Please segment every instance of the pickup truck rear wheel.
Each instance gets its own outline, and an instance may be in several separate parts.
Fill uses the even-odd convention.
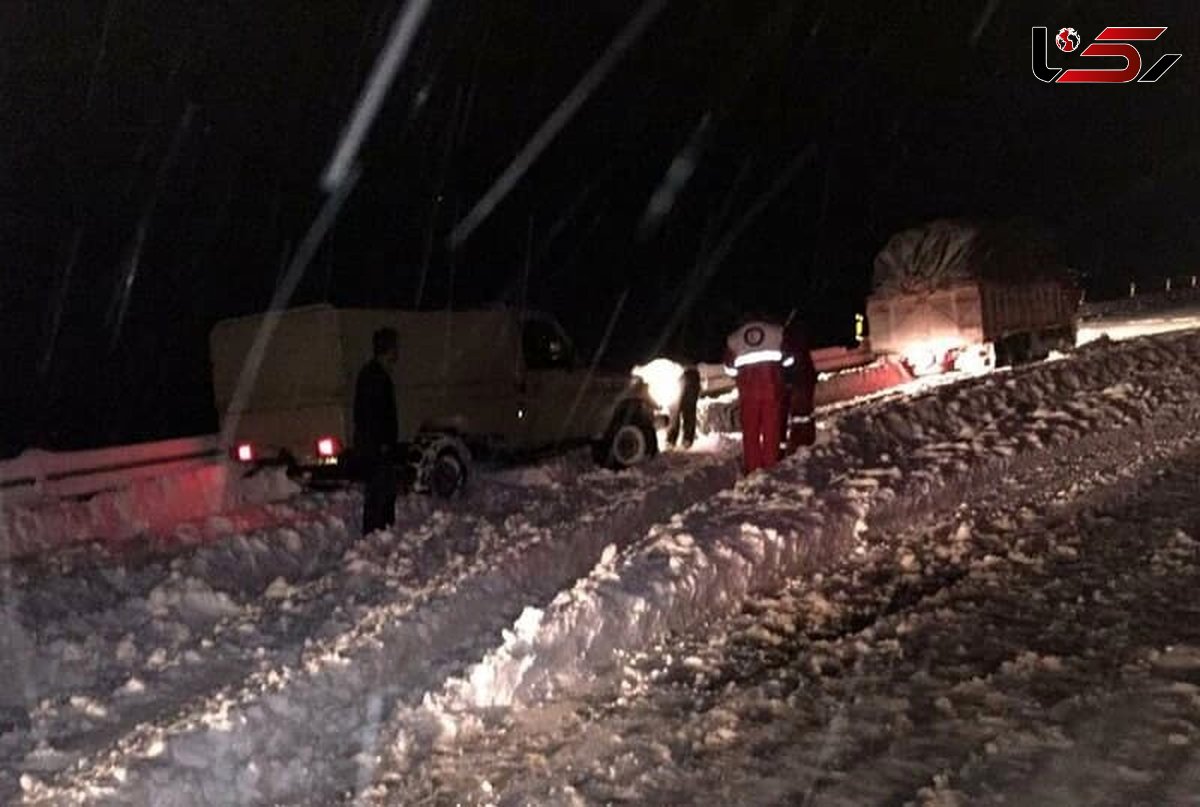
[[[656,455],[658,449],[657,438],[652,415],[646,412],[634,411],[618,416],[603,439],[595,446],[595,456],[598,463],[606,467],[618,470],[629,468],[642,463]]]

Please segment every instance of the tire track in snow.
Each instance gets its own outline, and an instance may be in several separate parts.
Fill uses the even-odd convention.
[[[592,567],[605,546],[639,537],[650,525],[732,484],[738,475],[733,457],[723,455],[667,473],[636,479],[617,501],[595,506],[575,518],[536,528],[517,517],[477,527],[508,533],[490,556],[433,575],[419,591],[409,591],[352,619],[330,638],[312,642],[294,663],[270,666],[233,688],[184,706],[175,718],[136,728],[106,752],[91,758],[78,770],[46,783],[27,782],[27,803],[46,803],[151,801],[156,793],[171,792],[173,803],[305,800],[323,804],[336,795],[328,789],[355,780],[363,762],[358,756],[359,745],[370,740],[369,731],[401,699],[417,700],[430,687],[459,669],[529,602],[543,601]],[[294,751],[282,759],[277,751],[282,743]]]
[[[362,759],[347,759],[346,755],[316,759],[304,756],[303,747],[315,748],[320,754],[327,750],[330,733],[339,734],[343,740],[364,725],[371,725],[369,699],[361,697],[355,700],[352,694],[365,692],[364,688],[353,682],[358,674],[357,669],[337,668],[338,659],[309,655],[308,660],[315,661],[315,667],[330,672],[326,682],[330,688],[350,686],[349,703],[340,705],[341,713],[348,716],[343,724],[331,721],[325,732],[306,725],[306,719],[312,714],[301,709],[280,719],[281,724],[291,721],[290,727],[277,733],[255,757],[264,763],[255,771],[253,762],[243,770],[233,771],[234,763],[219,765],[217,771],[192,771],[176,778],[173,768],[216,758],[236,757],[247,752],[241,749],[229,756],[221,745],[256,731],[240,725],[230,725],[229,718],[220,716],[222,712],[233,712],[236,720],[262,721],[262,715],[251,714],[248,718],[244,702],[214,700],[208,705],[213,708],[189,709],[188,715],[206,717],[216,725],[214,732],[198,726],[193,732],[182,722],[176,723],[174,737],[187,736],[193,745],[183,742],[173,748],[149,742],[130,746],[135,761],[140,754],[144,764],[138,775],[148,772],[162,775],[158,781],[147,784],[145,780],[127,785],[119,780],[123,775],[127,781],[131,778],[130,770],[121,763],[121,749],[117,749],[105,762],[95,763],[79,783],[116,787],[111,793],[150,793],[175,792],[183,802],[204,792],[205,785],[219,796],[236,799],[241,795],[257,793],[261,782],[279,790],[271,792],[292,792],[316,776],[321,782],[341,787],[358,780],[360,771],[373,764],[370,755]],[[1080,409],[1079,422],[1085,424],[1104,424],[1126,416],[1136,419],[1147,406],[1163,405],[1174,406],[1178,402],[1151,387],[1145,400],[1130,398],[1139,394],[1141,380],[1153,375],[1169,374],[1176,359],[1195,345],[1165,342],[1138,347],[1107,359],[1096,366],[1075,365],[1069,379],[1077,390],[1103,390],[1101,407],[1089,415],[1089,408],[1095,409],[1082,398],[1070,405]],[[892,413],[886,405],[875,409],[870,416],[852,412],[845,417],[863,427],[864,421],[877,420],[883,425],[879,428],[870,424],[852,437],[857,441],[854,447],[865,467],[875,460],[886,460],[888,448],[894,444],[899,447],[920,445],[922,440],[919,424],[934,421],[943,416],[937,406],[930,407],[925,404],[955,395],[954,388],[948,388],[911,404],[917,429],[914,433],[912,423],[888,421]],[[1036,402],[1019,402],[1014,408],[1011,394],[997,388],[1029,379],[1031,388],[1046,387],[1046,380],[1040,377],[1041,369],[978,382],[984,392],[975,403],[990,408],[995,407],[997,424],[1021,424],[1037,420]],[[843,517],[853,519],[862,514],[854,487],[864,481],[852,467],[850,478],[839,479],[836,457],[822,456],[818,447],[806,468],[820,478],[818,484],[840,486],[843,494],[837,500]],[[785,473],[778,482],[766,481],[749,486],[753,494],[744,511],[777,526],[781,518],[786,526],[787,512],[772,515],[770,510],[789,486],[816,483],[818,479],[811,476],[805,480]],[[926,467],[953,468],[964,461],[950,452],[944,462],[935,453],[929,457],[923,457],[917,462],[900,466],[915,479],[913,489],[918,491],[934,477],[921,475]],[[1040,444],[1037,429],[1022,437],[1031,441],[1017,445],[1000,436],[984,434],[973,441],[985,449],[1006,452],[1034,450]],[[350,634],[360,637],[351,649],[368,646],[369,651],[386,658],[389,649],[369,646],[382,635],[377,629],[355,631],[360,619],[353,616],[350,620]],[[468,643],[468,649],[456,659],[435,659],[426,666],[432,669],[440,666],[453,670],[462,666],[479,651],[479,646]],[[433,601],[455,601],[459,592],[451,586],[432,593]],[[288,680],[272,682],[267,680],[270,690],[298,691],[297,684]],[[488,599],[480,596],[474,603],[464,602],[463,610],[485,605]],[[515,613],[510,612],[508,616],[494,615],[497,624],[510,624]],[[287,714],[290,705],[287,698],[272,703]],[[418,634],[427,629],[411,621],[405,629]],[[293,757],[296,771],[280,763],[281,759]],[[1116,380],[1133,377],[1137,383],[1121,385]],[[378,672],[366,665],[368,679]],[[751,551],[745,559],[753,564],[754,557]],[[1049,427],[1044,432],[1052,436],[1057,432]],[[433,646],[416,644],[417,650]],[[348,744],[352,747],[360,741],[351,739]],[[314,743],[311,736],[315,731],[319,735]],[[391,698],[392,692],[377,688]],[[103,780],[106,774],[112,775],[108,783]],[[392,667],[384,675],[395,675]],[[505,582],[500,581],[500,588],[507,590]],[[251,689],[251,696],[262,694]],[[329,643],[317,643],[328,649]],[[399,619],[406,614],[392,614]],[[480,635],[494,636],[494,631]],[[267,736],[265,728],[259,739]],[[436,673],[431,680],[443,677]]]
[[[179,528],[198,543],[188,546],[143,546],[144,552],[89,556],[76,550],[37,565],[3,566],[11,590],[20,593],[16,612],[5,617],[8,634],[35,640],[12,648],[26,665],[16,676],[27,685],[0,699],[3,734],[9,721],[28,730],[7,734],[0,746],[0,797],[14,790],[17,769],[46,777],[122,736],[139,722],[168,720],[192,702],[270,666],[296,663],[306,638],[345,630],[373,598],[398,596],[368,574],[356,575],[351,567],[382,559],[394,567],[408,566],[403,581],[418,589],[424,577],[463,558],[459,537],[520,512],[531,525],[559,523],[581,506],[638,485],[638,474],[596,473],[590,460],[572,453],[519,472],[518,477],[536,476],[537,486],[505,484],[512,473],[484,474],[450,514],[426,497],[402,497],[394,534],[358,539],[359,496],[349,492],[305,494],[283,503],[209,519],[202,527],[227,534],[217,541],[203,541],[195,525]],[[258,528],[241,535],[234,529],[249,522]]]
[[[465,743],[491,733],[484,706],[517,703],[538,709],[547,697],[586,687],[587,671],[600,671],[595,662],[610,657],[621,663],[615,636],[622,636],[628,650],[671,631],[685,630],[725,610],[748,592],[768,587],[790,568],[811,570],[852,543],[856,518],[870,511],[872,524],[890,512],[893,519],[960,495],[973,484],[995,488],[1004,471],[1017,472],[1050,457],[1102,446],[1129,425],[1153,431],[1155,413],[1165,418],[1195,415],[1196,379],[1187,369],[1200,341],[1191,335],[1124,346],[1112,352],[1088,351],[1076,362],[1039,366],[972,384],[968,390],[943,390],[907,405],[911,416],[899,419],[885,408],[877,411],[883,428],[861,423],[850,450],[866,468],[850,463],[839,477],[835,467],[783,468],[770,479],[754,480],[714,504],[719,508],[696,508],[695,523],[673,523],[667,533],[688,539],[667,547],[653,537],[627,551],[624,560],[596,570],[557,611],[524,636],[519,624],[512,638],[469,676],[443,692],[424,716],[426,723],[441,723],[440,732],[422,725],[422,714],[407,715],[394,729],[396,759],[374,795],[379,801],[422,792],[407,789],[411,775],[419,784],[426,766],[443,754],[451,756]],[[966,441],[984,449],[982,454],[943,449],[933,442],[940,433],[957,431],[963,419],[947,415],[969,408],[992,426],[964,432]],[[907,445],[921,447],[904,466],[904,485],[888,490],[869,476],[872,463],[895,457]],[[493,800],[493,793],[465,790],[450,798]],[[690,538],[696,528],[724,537],[724,543]],[[862,497],[838,495],[867,482]],[[809,505],[818,505],[834,515],[817,519]],[[657,550],[666,549],[662,567],[655,572]],[[502,699],[493,700],[495,683],[504,682]],[[797,533],[817,547],[797,548]],[[819,497],[803,486],[816,483]],[[683,561],[676,570],[673,548]],[[597,660],[585,658],[597,646]]]
[[[1044,517],[1061,533],[1075,523],[1098,524],[1161,482],[1158,470],[1187,455],[1196,466],[1197,422],[1193,420],[1119,430],[1089,439],[1058,452],[1026,456],[1004,468],[1013,488],[980,474],[970,486],[955,487],[923,516],[873,525],[866,553],[824,570],[815,583],[797,582],[779,595],[751,601],[745,613],[705,633],[723,638],[711,644],[705,637],[676,639],[629,663],[637,672],[606,678],[589,694],[483,717],[482,727],[435,754],[376,802],[400,797],[440,804],[532,803],[570,804],[625,800],[641,803],[752,804],[800,803],[827,804],[898,803],[916,798],[941,770],[957,770],[992,739],[963,728],[940,738],[914,736],[908,746],[904,729],[888,742],[891,700],[904,699],[907,718],[922,726],[943,709],[915,683],[896,687],[903,650],[886,647],[924,633],[940,611],[971,600],[980,576],[1007,564],[1018,570],[1030,568],[1028,537],[1039,535]],[[993,628],[983,668],[944,673],[963,680],[1012,674],[1012,658],[1024,651],[1004,642],[1002,626]],[[1031,630],[1000,609],[964,610],[1013,630]],[[1063,497],[1063,478],[1083,467],[1090,471],[1084,483]],[[1013,717],[1035,721],[1045,715],[1013,701]],[[940,643],[949,657],[964,636],[957,631]],[[1177,792],[1181,784],[1166,778],[1155,793]],[[1050,804],[1044,792],[1012,803]],[[1030,750],[1047,751],[1048,736]],[[964,495],[974,500],[968,511],[960,507]],[[964,803],[982,803],[976,790]],[[975,546],[973,535],[993,534]],[[1144,797],[1139,803],[1173,803]],[[838,602],[834,612],[818,604]]]

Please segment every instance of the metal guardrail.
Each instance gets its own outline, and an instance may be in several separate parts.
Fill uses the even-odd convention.
[[[1192,286],[1189,282],[1165,288],[1151,289],[1147,287],[1134,287],[1132,295],[1108,300],[1086,301],[1081,305],[1079,314],[1081,319],[1086,320],[1115,315],[1136,314],[1178,306],[1200,303],[1200,286]]]
[[[218,461],[223,456],[217,435],[201,436],[75,452],[52,452],[30,449],[12,460],[0,461],[0,504],[87,497],[108,490],[118,489],[140,479],[180,473]]]

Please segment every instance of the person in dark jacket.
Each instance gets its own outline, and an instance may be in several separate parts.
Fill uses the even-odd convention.
[[[354,400],[354,450],[366,485],[364,497],[362,535],[394,525],[398,481],[394,465],[398,439],[398,424],[395,391],[390,372],[398,360],[398,334],[394,328],[382,328],[373,334],[373,357],[360,371],[357,377]]]
[[[698,369],[693,365],[689,365],[684,370],[680,380],[681,392],[679,400],[671,413],[671,420],[667,436],[667,443],[672,446],[677,445],[682,432],[683,447],[688,450],[695,441],[698,401],[701,390],[701,381]]]
[[[785,420],[784,427],[780,432],[786,436],[785,455],[794,454],[800,447],[813,445],[816,438],[816,426],[814,418],[815,396],[818,375],[812,359],[810,343],[805,329],[801,323],[793,319],[785,326],[783,354],[784,405],[782,414]]]

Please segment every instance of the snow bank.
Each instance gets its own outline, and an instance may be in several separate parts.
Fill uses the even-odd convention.
[[[94,551],[60,552],[32,563],[0,567],[0,592],[12,598],[12,620],[0,624],[0,653],[11,644],[10,665],[1,668],[15,682],[0,710],[0,803],[17,791],[15,774],[40,779],[57,775],[145,724],[186,712],[189,703],[203,714],[203,697],[233,690],[257,669],[287,670],[296,664],[310,638],[315,647],[344,649],[374,642],[380,633],[431,597],[453,598],[457,579],[483,573],[497,557],[522,562],[507,551],[532,535],[561,534],[581,515],[591,524],[596,510],[643,491],[645,476],[667,475],[663,486],[686,477],[690,466],[726,463],[720,443],[709,447],[714,456],[667,456],[644,472],[622,474],[600,471],[582,454],[554,458],[540,466],[542,474],[519,470],[476,474],[466,496],[449,504],[417,495],[398,499],[395,531],[360,538],[358,522],[362,499],[353,491],[305,494],[281,503],[246,507],[178,526],[152,541],[125,546],[115,558]],[[481,619],[461,618],[460,628],[499,631],[511,616],[476,602]],[[86,697],[93,715],[60,704]],[[432,629],[428,621],[413,620],[399,633]],[[578,557],[575,576],[587,572],[592,560]],[[422,633],[432,648],[447,637]],[[557,544],[546,539],[543,555]]]
[[[1128,688],[1111,683],[1121,669],[1138,679],[1146,669],[1194,683],[1197,640],[1187,618],[1198,567],[1191,526],[1196,522],[1200,408],[1189,416],[1101,432],[1047,452],[1028,452],[913,509],[906,498],[894,508],[873,509],[864,548],[814,573],[798,575],[780,590],[749,598],[735,615],[631,653],[579,692],[539,704],[438,715],[459,737],[401,775],[389,770],[371,803],[522,804],[682,803],[715,805],[813,802],[823,804],[929,803],[921,792],[940,783],[959,787],[981,761],[1057,784],[1062,771],[1087,782],[1113,753],[1135,770],[1163,770],[1178,786],[1175,799],[1139,792],[1103,799],[1077,792],[1018,797],[989,775],[974,780],[987,786],[957,802],[1026,804],[1131,803],[1177,804],[1194,780],[1156,749],[1196,747],[1195,707],[1181,704],[1152,719],[1129,720]],[[517,655],[537,641],[532,610],[505,643]],[[1089,770],[1062,735],[1103,746]],[[1064,725],[1069,714],[1091,720],[1102,715],[1105,731]]]
[[[582,475],[594,471],[596,466],[589,450],[579,450],[558,456],[550,457],[540,462],[532,464],[490,469],[485,471],[488,482],[496,484],[523,487],[540,487],[547,488],[560,487],[576,480]]]
[[[121,488],[96,494],[82,501],[65,499],[48,502],[0,504],[0,560],[45,552],[64,546],[91,541],[119,542],[148,534],[163,533],[176,524],[213,515],[233,508],[285,499],[300,491],[281,469],[268,469],[250,478],[243,478],[239,468],[229,463],[218,462],[177,473],[134,480]]]
[[[669,453],[632,475],[584,474],[570,490],[560,488],[567,469],[497,478],[489,517],[425,513],[425,527],[397,535],[381,534],[338,555],[347,526],[271,534],[259,545],[237,539],[203,547],[158,598],[182,622],[219,616],[247,653],[270,643],[250,611],[269,608],[279,620],[312,619],[304,647],[286,645],[247,678],[191,701],[168,701],[168,715],[120,735],[119,742],[42,782],[37,767],[54,748],[25,757],[30,802],[195,803],[329,802],[378,780],[378,767],[403,770],[427,760],[431,749],[479,726],[479,708],[524,703],[586,686],[593,673],[620,662],[623,653],[734,610],[748,593],[774,587],[787,576],[857,550],[863,532],[888,519],[898,519],[930,496],[951,496],[963,476],[995,471],[1090,435],[1195,411],[1200,399],[1200,335],[1182,334],[1117,345],[1099,343],[1068,359],[928,391],[916,398],[867,403],[827,421],[812,451],[726,491],[736,472],[730,456],[696,457]],[[267,550],[298,543],[290,557],[322,556],[317,569],[339,564],[343,572],[300,587],[268,578],[285,556],[268,554],[250,579],[268,593],[233,616],[214,581]],[[319,618],[303,610],[305,592],[326,591],[327,614]],[[114,682],[124,697],[136,697],[140,680]],[[84,719],[105,705],[80,701]],[[186,578],[204,580],[211,593]],[[14,647],[29,639],[16,632]]]
[[[401,534],[379,533],[348,550],[341,559],[344,575],[314,581],[313,587],[336,587],[323,601],[332,608],[301,648],[279,655],[245,679],[174,711],[170,719],[129,731],[111,751],[83,761],[60,785],[29,777],[26,796],[33,803],[61,803],[75,799],[143,803],[169,798],[171,804],[297,802],[329,803],[346,783],[371,770],[371,744],[398,700],[415,705],[421,694],[463,668],[462,658],[476,658],[530,601],[541,602],[591,569],[607,544],[641,536],[650,525],[733,483],[737,466],[728,451],[669,456],[633,473],[590,472],[577,479],[572,492],[545,485],[543,479],[507,473],[503,481],[485,480],[496,507],[496,519],[433,513],[422,527]],[[220,612],[226,602],[177,584],[165,602],[183,612]],[[306,589],[272,581],[264,599],[279,604],[283,618],[302,615]],[[235,627],[261,637],[259,624],[247,621]],[[368,608],[358,607],[357,600],[380,593]],[[504,516],[509,493],[518,511]],[[238,541],[203,548],[210,554]]]
[[[1086,436],[1195,410],[1200,404],[1200,336],[1195,333],[1082,350],[1074,360],[1047,364],[939,390],[912,400],[858,410],[842,418],[810,454],[787,462],[776,471],[747,478],[735,488],[693,508],[621,551],[610,551],[588,577],[557,597],[543,613],[527,614],[505,643],[427,704],[439,724],[460,731],[474,708],[535,701],[563,689],[578,688],[594,671],[672,631],[685,630],[731,611],[750,593],[771,587],[822,558],[850,551],[875,517],[903,512],[906,504],[936,494],[967,474],[1002,467],[1014,457],[1070,443]],[[400,725],[395,753],[401,766],[411,755],[413,734]]]

